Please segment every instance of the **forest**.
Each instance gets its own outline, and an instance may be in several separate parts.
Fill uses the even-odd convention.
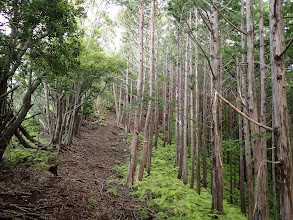
[[[293,216],[293,68],[293,0],[220,0],[1,0],[0,5],[0,219],[230,219],[291,220]]]

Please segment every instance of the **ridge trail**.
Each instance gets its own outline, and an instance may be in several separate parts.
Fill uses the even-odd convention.
[[[142,206],[146,205],[136,201],[134,196],[129,195],[131,190],[126,187],[119,184],[121,180],[115,173],[112,168],[116,165],[125,162],[125,158],[129,155],[129,149],[120,135],[122,132],[121,128],[115,126],[115,112],[108,112],[104,124],[98,123],[94,123],[94,119],[89,119],[83,122],[79,134],[75,137],[71,146],[66,148],[62,147],[56,160],[58,167],[58,177],[47,170],[37,170],[33,167],[20,164],[16,166],[6,167],[1,167],[0,176],[0,219],[56,219],[60,220],[71,219],[138,219],[136,212],[136,206]],[[110,193],[105,193],[110,189],[116,189],[117,195]]]

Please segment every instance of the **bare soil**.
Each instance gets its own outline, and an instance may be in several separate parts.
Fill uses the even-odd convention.
[[[137,201],[135,197],[130,195],[131,189],[119,184],[121,179],[112,169],[114,166],[124,162],[129,153],[129,149],[120,135],[123,131],[119,127],[115,126],[115,114],[110,111],[104,124],[98,123],[93,123],[93,119],[84,122],[78,136],[74,138],[72,146],[68,147],[62,147],[56,159],[58,177],[47,170],[37,170],[30,165],[20,164],[16,166],[6,167],[0,166],[0,219],[70,219],[82,220],[83,219],[139,219],[137,212],[137,206],[145,207],[147,205]],[[106,193],[108,189],[116,189],[117,193],[116,197],[113,193]],[[112,178],[112,182],[108,181]]]

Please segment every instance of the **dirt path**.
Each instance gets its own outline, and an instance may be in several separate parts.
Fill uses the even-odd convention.
[[[136,201],[135,198],[129,195],[130,190],[128,188],[118,184],[120,180],[115,174],[112,168],[120,162],[125,161],[125,156],[129,154],[129,149],[120,137],[121,129],[114,125],[115,116],[113,112],[109,112],[107,116],[106,125],[96,124],[89,121],[85,122],[81,128],[80,134],[75,138],[72,146],[68,148],[62,148],[57,159],[58,169],[58,176],[53,175],[52,173],[46,170],[38,171],[31,167],[27,166],[18,166],[7,168],[1,167],[0,175],[0,219],[74,219],[78,220],[87,219],[139,219],[135,212],[136,206],[143,205]],[[109,189],[113,191],[117,190],[117,195],[110,193],[106,193]],[[113,182],[109,183],[110,178]]]

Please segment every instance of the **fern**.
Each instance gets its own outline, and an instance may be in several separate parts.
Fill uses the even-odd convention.
[[[194,189],[190,189],[188,185],[183,184],[182,180],[177,179],[178,168],[174,168],[174,161],[176,154],[174,145],[167,145],[166,147],[158,146],[158,148],[153,151],[151,176],[145,176],[143,181],[135,182],[133,188],[136,190],[131,194],[138,196],[138,200],[144,200],[148,201],[148,206],[157,213],[157,219],[196,219],[201,220],[218,218],[219,219],[246,219],[245,215],[242,215],[239,209],[232,205],[224,201],[224,207],[225,213],[221,215],[211,212],[211,201],[212,199],[211,194],[202,188],[201,195],[198,195]],[[118,174],[125,177],[127,173],[127,165],[117,166],[115,169]],[[159,143],[163,143],[159,141]]]

